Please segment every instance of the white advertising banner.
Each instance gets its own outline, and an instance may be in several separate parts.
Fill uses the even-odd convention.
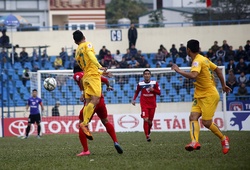
[[[189,131],[189,112],[185,112],[180,113],[156,113],[153,122],[152,131]],[[143,120],[140,116],[140,114],[113,114],[115,130],[118,132],[133,132],[138,131],[142,132],[143,130]],[[225,129],[225,125],[223,116],[223,112],[216,112],[214,117],[214,121],[222,131]],[[201,130],[206,130],[206,129],[201,123],[201,119],[200,122]]]
[[[249,131],[250,129],[250,111],[234,111],[230,112],[226,112],[227,118],[227,130],[245,131]]]
[[[0,117],[0,137],[2,137],[2,119]]]

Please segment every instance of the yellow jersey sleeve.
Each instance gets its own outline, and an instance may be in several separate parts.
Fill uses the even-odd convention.
[[[90,60],[99,68],[101,68],[102,67],[98,61],[95,55],[92,51],[88,51],[87,54],[88,55]]]
[[[216,65],[212,62],[209,60],[209,63],[210,69],[214,71],[217,67],[217,65]]]
[[[198,59],[200,58],[196,59],[192,62],[191,71],[192,73],[194,71],[200,73],[201,69],[201,65],[202,67],[201,63],[202,64],[200,60]]]

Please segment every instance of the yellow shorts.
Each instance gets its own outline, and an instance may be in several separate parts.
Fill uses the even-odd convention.
[[[86,98],[91,98],[89,97],[93,96],[101,97],[101,79],[100,75],[90,75],[92,76],[87,76],[82,78],[85,97]]]
[[[201,113],[203,121],[204,120],[212,120],[213,117],[217,107],[218,103],[220,99],[220,96],[216,94],[217,95],[214,95],[202,98],[198,98],[194,99],[193,104],[191,110],[191,112],[194,112]]]

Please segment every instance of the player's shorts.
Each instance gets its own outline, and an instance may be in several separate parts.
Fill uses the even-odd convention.
[[[201,113],[203,121],[204,120],[212,120],[213,117],[215,112],[220,99],[220,98],[219,94],[215,94],[217,95],[214,95],[202,98],[198,98],[194,99],[193,104],[191,110],[191,112],[194,112]]]
[[[89,97],[94,96],[101,97],[101,76],[98,74],[94,75],[88,76],[82,78],[84,91],[85,93],[85,98],[91,98]]]
[[[96,106],[95,110],[94,111],[100,119],[106,119],[107,117],[107,110],[104,100],[103,96],[102,98],[101,96],[100,101]],[[82,123],[83,119],[83,107],[82,110],[81,110],[79,115],[79,119]],[[93,117],[91,117],[90,122],[92,118]]]
[[[28,123],[33,124],[35,123],[38,124],[42,121],[41,120],[40,114],[30,114],[29,116]]]
[[[148,118],[149,120],[153,120],[155,112],[155,108],[141,108],[141,118]]]

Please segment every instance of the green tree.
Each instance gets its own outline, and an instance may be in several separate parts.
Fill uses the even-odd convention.
[[[147,12],[147,8],[146,8],[145,4],[140,1],[132,0],[111,0],[111,2],[110,3],[106,5],[106,15],[107,23],[110,24],[117,24],[117,21],[122,18],[126,18],[130,19],[132,23],[138,23],[138,20],[140,16],[146,12]]]
[[[153,11],[149,16],[149,27],[160,27],[165,26],[161,23],[164,21],[163,13],[162,15],[162,10],[155,10],[157,11]]]
[[[237,20],[250,19],[250,0],[221,0],[215,5],[219,5],[215,8],[209,8],[196,10],[196,12],[189,18],[192,18],[193,21],[214,21],[233,20]],[[233,21],[229,24],[233,24],[234,23]]]

